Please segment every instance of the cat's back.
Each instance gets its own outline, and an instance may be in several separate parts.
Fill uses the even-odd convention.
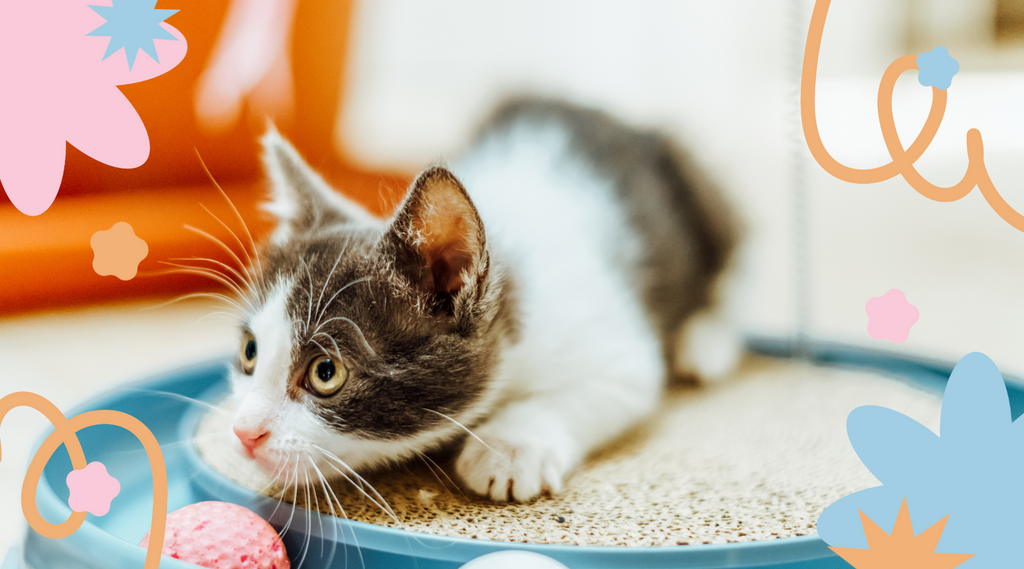
[[[579,302],[624,302],[624,296],[635,296],[663,339],[668,337],[684,318],[706,302],[710,283],[725,264],[734,244],[733,222],[703,178],[667,138],[654,132],[632,128],[601,112],[558,101],[531,98],[511,100],[498,108],[481,128],[476,141],[456,167],[480,212],[489,241],[513,257],[528,285],[557,289],[533,294],[556,294],[570,304],[569,293]]]

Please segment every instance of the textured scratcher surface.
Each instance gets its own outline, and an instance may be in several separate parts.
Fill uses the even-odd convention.
[[[497,505],[464,494],[447,477],[456,478],[450,462],[442,462],[441,469],[423,460],[365,477],[390,505],[405,529],[441,535],[533,543],[593,545],[670,545],[752,541],[813,534],[817,517],[826,506],[843,496],[878,484],[851,449],[845,431],[846,417],[856,406],[872,404],[893,408],[937,431],[942,398],[882,376],[764,358],[750,358],[733,378],[708,388],[678,387],[670,389],[657,416],[593,455],[568,481],[564,493],[527,504]],[[266,488],[269,478],[238,452],[229,437],[229,419],[221,413],[210,413],[201,424],[195,441],[201,455],[218,471],[252,489]],[[340,505],[351,519],[392,527],[402,527],[346,481],[332,484]],[[318,510],[332,513],[321,487],[317,486]],[[296,501],[305,503],[303,492]]]

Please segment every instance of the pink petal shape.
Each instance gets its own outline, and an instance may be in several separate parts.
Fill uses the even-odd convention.
[[[41,214],[46,211],[55,199],[62,180],[66,154],[66,143],[62,136],[54,136],[51,129],[43,127],[35,131],[20,128],[19,137],[4,136],[4,131],[10,128],[4,118],[0,115],[0,179],[8,196],[17,209],[27,215],[33,216]]]
[[[135,168],[145,163],[150,153],[150,143],[147,131],[137,112],[125,96],[113,85],[91,85],[83,89],[79,97],[68,102],[68,118],[64,125],[67,141],[87,155],[108,165],[121,168]]]
[[[909,338],[910,328],[919,320],[919,312],[917,308],[908,302],[904,293],[897,289],[892,289],[882,296],[869,299],[865,308],[869,318],[868,332],[871,337],[877,339],[887,339],[896,343],[902,343]]]
[[[106,467],[100,462],[91,462],[83,469],[75,470],[68,474],[66,481],[70,491],[68,503],[72,510],[78,512],[88,512],[94,515],[103,516],[109,511],[111,501],[117,496],[120,490],[120,485],[117,479],[108,474]]]

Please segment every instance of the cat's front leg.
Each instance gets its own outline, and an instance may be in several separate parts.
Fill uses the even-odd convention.
[[[580,444],[567,431],[562,419],[551,412],[542,401],[530,400],[512,404],[486,423],[474,430],[474,436],[466,439],[465,445],[456,463],[456,471],[471,491],[496,501],[528,501],[542,494],[552,494],[561,492],[565,475],[578,465],[584,452]]]
[[[488,421],[474,430],[474,436],[468,437],[456,464],[457,473],[467,487],[477,494],[499,502],[511,501],[524,502],[543,494],[555,494],[563,489],[565,479],[592,450],[616,437],[651,412],[657,403],[661,385],[659,377],[653,376],[643,382],[636,382],[635,375],[629,383],[597,382],[561,392],[541,394],[506,405]],[[627,385],[632,385],[632,389],[622,389]]]

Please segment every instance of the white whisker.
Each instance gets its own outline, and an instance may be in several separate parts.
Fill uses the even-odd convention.
[[[334,501],[338,503],[338,508],[345,520],[350,520],[335,492],[328,484],[326,487]],[[350,530],[352,533],[353,540],[357,553],[360,557],[360,562],[365,569],[365,560],[362,555],[361,548],[359,547],[358,538],[356,537],[355,530],[350,526]],[[346,546],[346,552],[345,565],[347,568],[347,554],[348,550]],[[331,506],[333,515],[337,518],[337,516],[333,509],[333,503]],[[337,470],[338,469],[328,462],[328,464]],[[340,525],[340,521],[338,521],[336,526]],[[326,480],[321,474],[322,479]]]
[[[279,535],[283,537],[287,532],[291,524],[297,507],[296,502],[297,502],[298,482],[298,470],[299,464],[297,459],[294,471],[294,488],[292,502],[292,510],[288,520],[283,529]]]
[[[497,452],[493,448],[488,445],[474,433],[463,425],[454,419],[444,414],[434,410],[423,408],[423,410],[434,413],[452,422],[461,428],[483,445],[487,448],[493,452]]]
[[[338,528],[341,522],[338,518],[337,513],[334,507],[334,502],[337,498],[329,488],[325,477],[316,465],[315,461],[310,458],[310,462],[316,472],[332,515],[334,522],[333,526],[334,534],[332,540],[330,558],[323,564],[329,567],[335,555],[339,534]],[[323,557],[323,550],[320,556]],[[347,557],[346,559],[346,567],[347,565]],[[339,507],[341,506],[339,501]]]
[[[184,300],[188,300],[194,298],[211,298],[228,303],[236,308],[242,313],[246,310],[233,299],[223,294],[217,293],[201,292],[203,293],[191,293],[183,295],[169,301],[153,306],[145,307],[140,310],[147,311],[159,309]]]
[[[224,229],[228,231],[238,244],[246,258],[248,266],[253,264],[253,259],[249,254],[245,246],[238,237],[236,233],[223,221],[203,204],[199,203],[202,208],[221,225]],[[246,265],[241,265],[240,267],[243,271]]]
[[[464,497],[468,497],[461,489],[441,467],[437,463],[422,452],[414,450],[413,452],[424,461],[424,463],[432,473],[438,481],[453,498],[454,496],[449,487],[436,473],[435,468],[443,474],[450,484],[456,488]]]
[[[324,294],[342,257],[343,257],[347,249],[348,244],[347,242],[339,254],[323,286],[317,302],[318,322],[320,318],[321,313],[321,302]]]
[[[285,471],[285,480],[280,491],[275,493],[275,497],[279,495],[278,502],[268,519],[272,519],[276,513],[279,507],[283,502],[285,497],[285,493],[289,486],[289,481],[291,478],[290,472]],[[285,464],[286,469],[291,460],[290,456]]]
[[[304,488],[305,492],[306,528],[305,537],[302,549],[302,553],[296,569],[301,569],[309,549],[312,538],[311,532],[312,526],[312,521],[311,519],[312,511],[310,503],[310,486],[307,472],[303,468],[303,473],[305,481]]]
[[[252,289],[252,283],[248,280],[247,276],[230,266],[220,261],[214,259],[198,257],[190,257],[188,258],[172,258],[171,261],[199,261],[212,263],[221,267],[227,271],[241,283],[239,284],[244,284],[248,289]]]
[[[332,358],[333,357],[331,353],[323,346],[314,340],[309,340],[314,344],[318,346],[328,358]]]
[[[327,450],[315,444],[311,445],[318,450],[327,458],[336,462],[342,466],[361,482],[365,482],[381,502],[376,501],[374,497],[369,495],[361,486],[357,486],[355,482],[330,462],[327,463],[351,484],[359,489],[366,498],[367,498],[383,511],[388,514],[400,525],[404,526],[397,516],[397,515],[380,493],[352,468],[339,457]]]
[[[314,336],[319,333],[319,329],[331,322],[338,320],[346,322],[352,325],[355,329],[367,350],[376,358],[377,354],[369,344],[358,325],[350,319],[345,317],[335,317],[326,321],[317,328],[314,332]]]
[[[279,458],[276,463],[275,468],[273,472],[270,477],[272,479],[263,488],[258,491],[259,494],[264,495],[267,490],[276,483],[277,477],[282,465],[282,460],[283,459]]]
[[[258,249],[256,246],[248,227],[238,210],[236,206],[213,176],[203,160],[197,149],[195,149],[198,158],[203,168],[207,175],[221,194],[231,207],[237,218],[242,225],[247,235],[259,268],[258,274],[262,276],[263,271]]]
[[[318,333],[313,336],[313,338],[319,336],[323,336],[330,340],[336,351],[337,357],[341,360],[341,351],[334,338],[324,333]],[[311,337],[312,342],[316,343]],[[317,343],[318,347],[320,344]]]
[[[321,557],[322,559],[324,552],[323,550],[324,536],[322,516],[316,515],[320,525]],[[319,512],[320,508],[318,499],[316,495],[315,484],[312,487],[314,500],[316,503],[315,509]],[[311,457],[308,454],[306,457],[310,462],[317,474],[320,474],[316,466]],[[327,497],[325,494],[325,500]]]
[[[223,408],[215,405],[209,402],[193,398],[177,393],[166,391],[153,389],[133,388],[125,388],[127,392],[146,393],[163,396],[180,401],[205,407],[210,410],[215,411],[230,418],[234,417],[230,412]]]
[[[305,324],[305,329],[307,332],[311,324],[312,306],[312,302],[313,286],[312,279],[308,264],[303,260],[303,266],[307,274],[309,288],[307,304],[307,318]]]
[[[362,277],[364,278],[357,279],[340,288],[322,308],[317,320],[318,324],[327,310],[340,293],[341,293],[348,288],[356,284],[363,282],[367,282],[372,279],[369,277]]]
[[[190,225],[184,223],[183,227],[187,230],[203,237],[210,241],[228,254],[240,267],[244,267],[245,265],[233,250],[229,247],[220,239],[205,231]]]
[[[246,298],[246,294],[238,284],[222,273],[213,269],[179,264],[162,261],[158,261],[158,263],[178,268],[175,270],[168,270],[165,274],[191,274],[200,276],[204,276],[222,284],[231,289],[234,293],[243,298]]]

